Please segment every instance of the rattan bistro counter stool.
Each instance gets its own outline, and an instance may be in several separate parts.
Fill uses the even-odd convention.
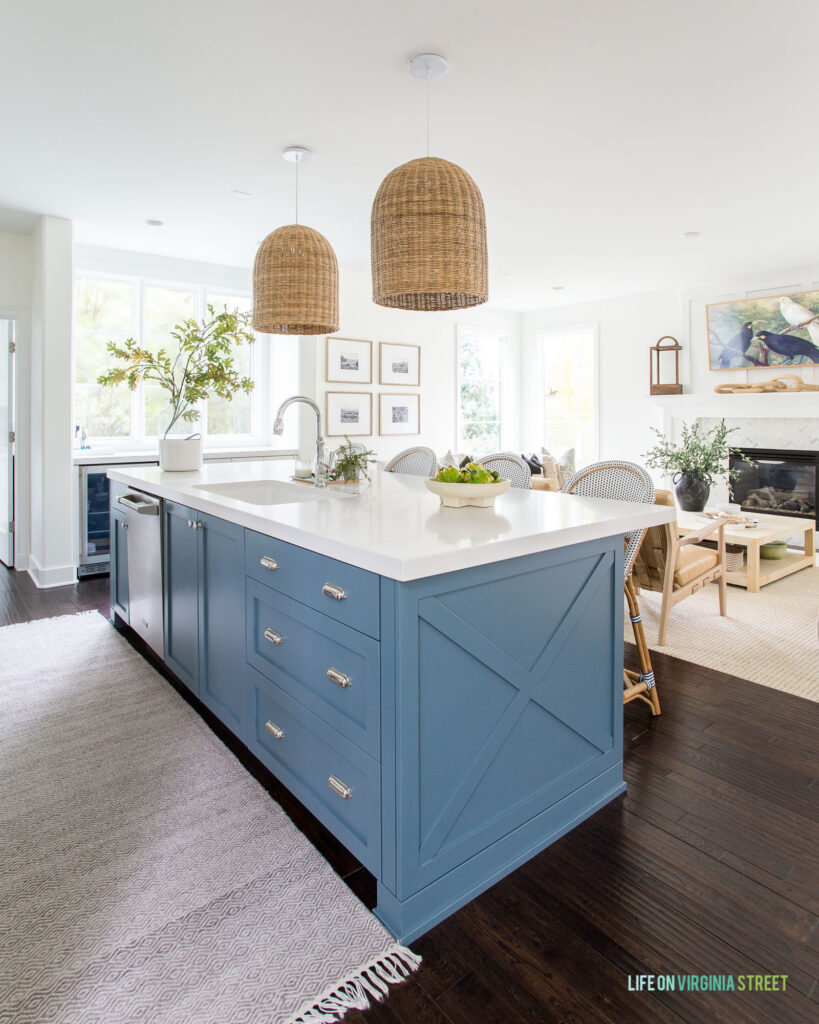
[[[498,472],[501,477],[510,479],[512,488],[531,489],[531,470],[525,461],[519,456],[511,452],[498,452],[479,458],[477,463],[487,469]]]
[[[582,496],[651,503],[654,499],[654,485],[646,470],[635,464],[622,461],[606,461],[590,465],[576,472],[562,488],[562,492]],[[638,698],[648,704],[653,716],[661,713],[650,656],[644,633],[640,611],[632,580],[633,566],[645,534],[646,530],[635,530],[625,535],[624,576],[624,590],[640,661],[640,673],[624,668],[624,704]]]
[[[384,467],[385,472],[413,475],[431,478],[437,471],[437,458],[434,452],[429,447],[415,446],[404,450],[392,458]]]

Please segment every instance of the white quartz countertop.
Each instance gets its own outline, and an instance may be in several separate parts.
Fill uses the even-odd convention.
[[[156,466],[116,468],[108,476],[129,486],[402,582],[598,539],[674,520],[676,509],[665,506],[579,497],[548,492],[511,489],[497,499],[493,509],[440,507],[438,497],[427,490],[423,478],[382,472],[381,468],[372,468],[373,482],[316,489],[310,484],[294,483],[285,489],[292,498],[304,493],[305,499],[261,506],[208,488],[239,482],[290,481],[294,462],[281,460],[206,465],[195,473],[163,472]]]

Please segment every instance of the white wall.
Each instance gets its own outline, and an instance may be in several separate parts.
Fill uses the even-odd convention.
[[[373,383],[369,385],[350,385],[325,382],[325,340],[323,336],[302,339],[305,393],[317,401],[324,416],[326,408],[325,394],[329,391],[369,392],[372,396],[373,414],[373,434],[356,439],[374,450],[380,459],[386,459],[412,444],[428,445],[440,455],[450,448],[456,450],[456,329],[458,324],[497,328],[507,333],[509,340],[505,357],[506,368],[503,407],[509,411],[504,424],[504,447],[520,450],[520,314],[484,306],[454,312],[413,312],[386,308],[373,304],[370,273],[340,267],[340,329],[336,336],[373,341]],[[379,384],[379,347],[380,341],[421,345],[421,388],[403,388]],[[418,436],[378,436],[378,393],[420,393],[421,429]],[[309,451],[314,436],[315,424],[303,417],[303,450]],[[328,446],[336,448],[343,438],[329,437]]]
[[[27,569],[30,543],[30,481],[29,474],[30,452],[30,327],[32,294],[33,240],[30,235],[0,232],[0,316],[14,317],[16,324],[16,345],[15,368],[16,385],[15,404],[15,566],[20,569]]]
[[[0,307],[5,309],[10,307],[29,310],[31,303],[32,271],[32,238],[28,235],[0,232]]]
[[[552,308],[524,313],[522,348],[523,443],[526,451],[537,451],[549,439],[544,437],[539,411],[537,369],[538,365],[537,336],[540,331],[596,324],[598,331],[599,357],[599,459],[617,458],[643,463],[642,455],[655,439],[649,427],[662,425],[661,409],[649,398],[649,349],[662,335],[671,335],[681,341],[682,304],[679,292],[666,291]],[[681,368],[684,383],[687,366],[684,360]]]
[[[72,227],[70,220],[44,215],[33,232],[31,348],[31,525],[29,571],[38,587],[57,586],[74,581],[71,442],[71,411]]]
[[[76,246],[74,261],[77,270],[138,276],[156,280],[185,283],[189,282],[226,291],[250,292],[252,277],[250,269],[198,262],[142,253],[88,246]]]

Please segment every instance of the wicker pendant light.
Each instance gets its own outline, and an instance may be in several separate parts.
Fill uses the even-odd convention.
[[[297,223],[277,228],[263,240],[255,257],[253,275],[253,329],[263,333],[298,335],[312,335],[333,333],[339,329],[338,269],[336,256],[328,240],[315,229]],[[309,158],[309,151],[300,147],[290,147],[283,152],[284,158],[297,165]],[[298,222],[298,181],[297,177],[296,218]]]
[[[480,191],[468,173],[454,163],[427,155],[396,168],[384,179],[375,197],[371,218],[371,240],[373,299],[379,305],[410,310],[431,311],[459,309],[482,304],[488,300],[488,270],[485,213]],[[429,94],[429,81],[446,73],[446,61],[438,55],[425,54],[414,58],[409,65],[412,75],[427,80],[427,98]],[[429,112],[427,103],[427,150],[429,146]]]

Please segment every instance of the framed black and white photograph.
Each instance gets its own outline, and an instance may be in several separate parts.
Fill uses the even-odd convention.
[[[420,363],[421,351],[419,345],[407,345],[381,342],[379,347],[380,359],[380,381],[381,385],[420,386]]]
[[[379,435],[416,435],[420,433],[420,396],[416,394],[379,394]]]
[[[326,397],[326,432],[328,436],[367,436],[372,434],[372,394],[364,392],[327,392]]]
[[[327,337],[326,342],[326,381],[362,384],[372,383],[372,341]]]

